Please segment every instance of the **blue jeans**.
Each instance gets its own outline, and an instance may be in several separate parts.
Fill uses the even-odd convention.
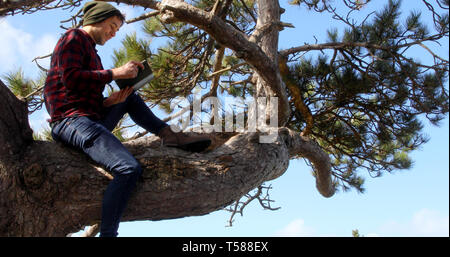
[[[94,120],[86,116],[68,117],[63,120],[52,128],[52,136],[56,142],[58,141],[81,150],[92,158],[96,162],[104,166],[113,173],[114,178],[108,186],[103,196],[102,209],[102,218],[100,232],[100,237],[113,236],[117,236],[118,227],[125,207],[138,179],[142,172],[142,168],[138,162],[132,155],[111,132],[116,126],[125,113],[129,114],[131,119],[138,125],[150,132],[157,134],[167,124],[155,116],[138,94],[132,93],[125,102],[111,106],[107,110],[103,119],[99,120]]]

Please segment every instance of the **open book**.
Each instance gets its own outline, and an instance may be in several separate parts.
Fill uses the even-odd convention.
[[[138,74],[135,78],[129,79],[119,79],[115,80],[116,84],[118,85],[120,89],[122,89],[126,87],[133,87],[134,90],[138,90],[149,82],[154,78],[154,75],[146,59],[142,63],[144,67],[144,69],[139,68],[139,70]]]

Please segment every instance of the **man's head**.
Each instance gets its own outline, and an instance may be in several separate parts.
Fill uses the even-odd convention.
[[[85,4],[83,8],[83,28],[87,31],[97,44],[103,45],[110,39],[115,36],[116,33],[122,25],[125,19],[124,15],[117,9],[110,4],[105,2],[96,1],[92,1]]]

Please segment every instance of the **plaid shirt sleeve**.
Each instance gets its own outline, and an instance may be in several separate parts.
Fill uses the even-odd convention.
[[[100,58],[97,54],[95,47],[95,43],[92,39],[85,31],[78,29],[73,29],[66,32],[59,40],[53,52],[50,67],[45,84],[44,91],[44,96],[45,104],[51,118],[51,122],[75,115],[80,116],[92,116],[96,118],[100,118],[103,111],[103,92],[106,83],[112,82],[112,71],[103,69]]]

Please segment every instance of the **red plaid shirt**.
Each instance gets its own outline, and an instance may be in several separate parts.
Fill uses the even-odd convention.
[[[112,70],[104,70],[100,59],[95,48],[96,44],[92,38],[83,29],[70,29],[59,40],[52,55],[50,69],[47,76],[44,89],[44,96],[45,104],[51,118],[50,122],[57,121],[70,116],[92,116],[95,118],[100,118],[103,112],[103,97],[102,93],[106,84],[112,81]]]

